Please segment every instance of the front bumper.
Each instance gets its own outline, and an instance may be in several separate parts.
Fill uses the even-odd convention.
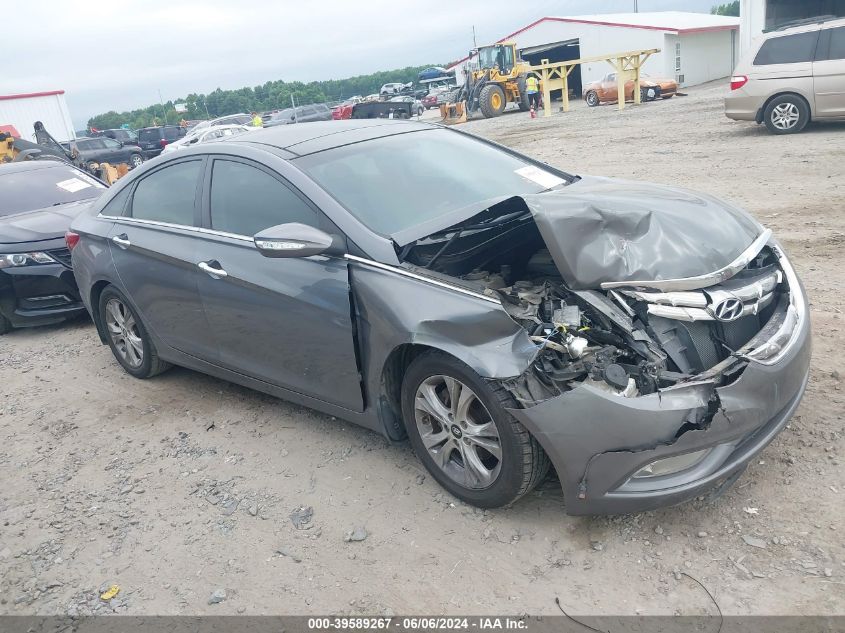
[[[627,398],[582,383],[570,391],[526,409],[515,409],[510,412],[537,438],[555,466],[564,491],[567,513],[576,515],[632,513],[670,505],[693,498],[743,470],[749,461],[762,451],[783,428],[799,404],[808,380],[811,351],[809,316],[805,307],[804,316],[788,347],[775,364],[767,365],[748,361],[737,379],[721,388],[706,380],[663,390],[650,395]],[[704,450],[711,449],[701,461],[681,471],[662,476],[636,479],[632,475],[654,461]]]
[[[58,263],[0,269],[0,313],[9,320],[14,327],[25,327],[52,324],[83,313],[85,309],[79,294],[72,270],[64,265]]]

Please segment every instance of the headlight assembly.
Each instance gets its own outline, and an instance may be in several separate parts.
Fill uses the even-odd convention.
[[[0,254],[0,269],[52,263],[56,263],[56,260],[48,254],[43,252],[33,252],[29,253]]]

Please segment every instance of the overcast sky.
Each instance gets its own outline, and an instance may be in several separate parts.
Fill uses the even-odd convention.
[[[111,110],[123,111],[157,102],[159,89],[165,101],[196,93],[258,85],[270,80],[313,80],[337,78],[427,63],[442,63],[462,57],[472,46],[472,28],[474,24],[479,44],[492,42],[543,16],[633,11],[637,0],[431,0],[424,2],[385,0],[284,0],[184,0],[157,1],[145,0],[2,0],[4,29],[0,41],[0,94],[63,89],[77,130],[83,128],[90,116]],[[679,10],[709,12],[713,0],[639,0],[639,11]]]

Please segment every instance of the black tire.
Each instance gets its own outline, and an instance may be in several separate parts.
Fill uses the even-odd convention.
[[[501,115],[504,111],[507,104],[505,94],[501,87],[495,84],[489,84],[483,87],[479,95],[479,104],[481,111],[485,118],[492,118]]]
[[[170,368],[171,364],[160,359],[153,343],[139,316],[123,294],[113,286],[107,286],[101,294],[98,307],[101,323],[106,335],[106,338],[114,356],[127,373],[137,378],[146,379],[161,373]],[[107,311],[107,307],[112,300],[119,302],[131,316],[134,321],[134,333],[140,340],[142,351],[140,364],[134,366],[124,357],[124,353],[120,351],[117,343],[111,333]]]
[[[527,76],[523,75],[517,79],[518,90],[520,94],[520,98],[518,103],[519,111],[526,112],[530,110],[530,102],[527,90]]]
[[[0,335],[8,333],[12,328],[11,322],[2,315],[0,315]]]
[[[129,163],[132,169],[140,167],[143,162],[143,158],[140,154],[134,153],[130,155]]]
[[[598,96],[596,91],[591,90],[586,93],[585,98],[586,103],[590,107],[595,107],[600,104],[600,100]]]
[[[429,472],[450,494],[472,505],[483,508],[491,508],[510,505],[528,493],[546,476],[550,464],[547,456],[539,444],[521,424],[505,410],[518,406],[512,396],[500,385],[483,379],[469,367],[448,354],[433,350],[418,356],[407,369],[403,378],[401,401],[403,417],[412,447]],[[489,416],[495,426],[501,457],[495,479],[484,487],[469,487],[458,482],[437,464],[432,453],[425,446],[417,421],[417,412],[415,406],[417,391],[426,381],[435,380],[442,377],[454,379],[470,389],[476,400],[473,406],[484,406],[475,410]],[[457,444],[462,440],[461,431],[453,428],[456,424],[450,426]],[[463,458],[455,457],[455,461],[449,458],[450,465],[463,463]],[[464,455],[458,448],[451,449]],[[430,418],[427,425],[433,425]]]
[[[764,110],[763,120],[768,130],[774,134],[790,134],[802,131],[810,119],[810,111],[806,102],[802,97],[792,94],[786,94],[773,98]]]

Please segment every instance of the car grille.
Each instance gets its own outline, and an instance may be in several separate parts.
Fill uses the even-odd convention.
[[[730,280],[700,290],[668,292],[650,291],[621,291],[625,295],[641,302],[655,337],[681,372],[699,372],[710,368],[750,341],[767,321],[778,297],[788,289],[783,272],[765,253]]]
[[[60,248],[47,251],[48,254],[66,267],[68,268],[72,268],[71,253],[69,249],[65,248]]]

